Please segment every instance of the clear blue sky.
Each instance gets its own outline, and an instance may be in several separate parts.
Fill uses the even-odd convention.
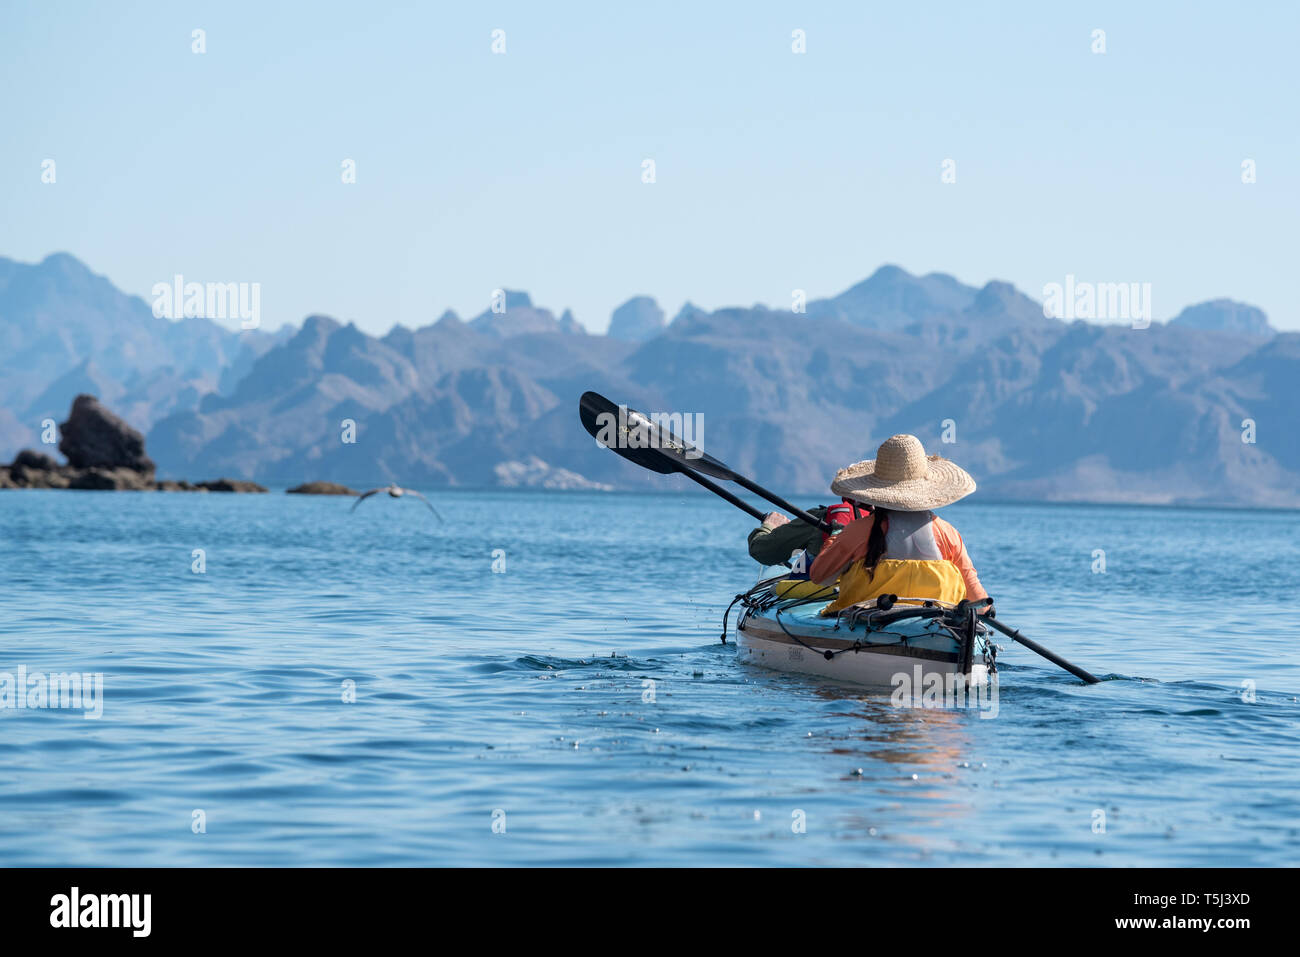
[[[0,19],[0,255],[30,261],[63,249],[140,296],[178,271],[191,280],[260,282],[267,328],[323,311],[374,332],[430,322],[447,307],[467,317],[486,308],[494,287],[523,289],[557,312],[567,306],[594,331],[627,296],[653,294],[671,317],[687,298],[706,308],[761,302],[788,309],[792,288],[831,296],[890,261],[915,272],[946,271],[971,284],[1005,278],[1040,299],[1043,284],[1064,279],[1152,282],[1155,319],[1169,318],[1186,304],[1224,295],[1263,306],[1276,326],[1300,330],[1294,295],[1300,203],[1300,17],[1295,3],[589,4],[346,4],[4,2]],[[339,182],[343,159],[357,161],[357,184]],[[1255,159],[1259,182],[1242,185],[1240,163]],[[206,29],[207,53],[191,53],[192,29]],[[57,184],[39,182],[44,159],[56,160]],[[793,29],[806,30],[807,54],[791,53]],[[490,52],[494,28],[506,30],[506,55]],[[1107,53],[1091,53],[1091,31],[1105,29]],[[642,159],[656,161],[657,183],[641,183]],[[944,159],[956,160],[957,183],[940,183]]]

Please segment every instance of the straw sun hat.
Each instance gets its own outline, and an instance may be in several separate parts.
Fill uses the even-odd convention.
[[[967,472],[952,462],[937,455],[927,456],[920,440],[911,434],[899,434],[891,437],[879,446],[876,459],[859,462],[840,470],[831,484],[832,491],[842,496],[877,507],[902,511],[924,511],[950,504],[973,492],[977,484]]]

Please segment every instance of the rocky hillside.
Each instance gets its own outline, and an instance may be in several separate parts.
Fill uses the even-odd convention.
[[[175,321],[155,317],[150,304],[136,296],[128,296],[69,254],[59,252],[34,265],[0,258],[0,458],[39,442],[40,422],[64,417],[76,395],[86,393],[99,397],[135,426],[147,429],[157,420],[177,410],[195,407],[204,395],[230,388],[260,355],[283,338],[256,330],[234,333],[207,319],[192,318]]]
[[[908,430],[972,470],[986,496],[1038,500],[1300,506],[1300,334],[1276,334],[1256,308],[1222,299],[1190,307],[1173,320],[1143,329],[1044,319],[1042,305],[1004,281],[973,288],[942,274],[915,276],[889,265],[836,297],[810,302],[804,314],[756,308],[704,311],[688,304],[667,324],[655,300],[639,295],[615,311],[609,335],[587,335],[571,315],[535,306],[524,293],[506,292],[503,307],[464,322],[452,313],[416,330],[398,326],[380,338],[320,315],[283,337],[240,334],[154,319],[142,301],[123,296],[67,256],[0,270],[0,335],[26,358],[6,360],[0,428],[36,430],[43,407],[67,408],[64,392],[94,391],[130,421],[148,425],[148,447],[161,475],[219,474],[290,485],[308,478],[341,482],[576,487],[664,483],[599,449],[576,422],[576,397],[590,388],[648,411],[703,413],[705,447],[765,484],[793,491],[822,492],[834,468],[871,454],[879,440]],[[97,321],[128,329],[84,347],[82,338]],[[45,289],[12,297],[10,288],[25,269],[20,289]]]

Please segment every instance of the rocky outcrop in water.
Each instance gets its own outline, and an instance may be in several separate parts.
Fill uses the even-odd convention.
[[[61,437],[58,448],[67,458],[69,466],[76,469],[124,470],[152,477],[155,471],[155,464],[145,453],[145,444],[143,435],[101,404],[95,396],[81,393],[74,400],[67,420],[59,426]]]
[[[327,481],[312,481],[287,489],[287,494],[323,495],[356,496],[361,494],[346,485]]]
[[[163,490],[173,491],[266,492],[267,488],[250,481],[224,478],[195,484],[174,480],[154,480],[155,464],[146,454],[143,436],[91,395],[82,393],[75,398],[67,420],[60,427],[59,449],[67,457],[67,464],[61,464],[48,454],[28,449],[20,451],[8,466],[0,466],[0,489],[63,489],[129,491]]]
[[[159,487],[152,474],[122,467],[112,468],[95,467],[79,468],[69,465],[61,465],[45,454],[23,449],[9,466],[0,466],[0,488],[74,489],[93,490],[149,490]]]
[[[196,489],[202,491],[225,492],[258,493],[266,493],[269,489],[259,484],[251,481],[235,479],[220,478],[216,480],[197,483]]]

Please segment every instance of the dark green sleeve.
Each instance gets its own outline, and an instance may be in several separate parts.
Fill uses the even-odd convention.
[[[748,538],[749,552],[752,558],[764,565],[788,564],[791,554],[800,549],[807,549],[812,556],[821,548],[822,532],[816,527],[796,519],[769,531],[760,526],[752,531]],[[824,518],[825,507],[808,510],[814,518]]]

